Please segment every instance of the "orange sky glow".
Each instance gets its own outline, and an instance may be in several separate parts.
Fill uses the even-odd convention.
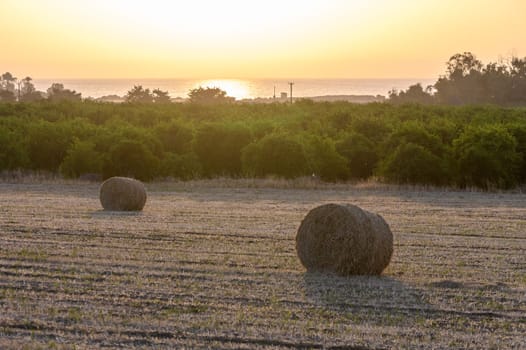
[[[11,71],[16,76],[29,75],[35,78],[207,78],[405,78],[422,77],[433,78],[444,73],[445,63],[452,54],[471,50],[485,63],[514,55],[526,57],[525,22],[526,1],[522,0],[346,0],[254,0],[199,0],[185,1],[155,0],[147,1],[113,0],[0,0],[0,71]]]

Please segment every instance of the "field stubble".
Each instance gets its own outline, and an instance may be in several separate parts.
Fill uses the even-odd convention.
[[[526,348],[526,199],[521,193],[486,193],[350,186],[302,189],[257,187],[241,183],[157,183],[148,186],[148,201],[142,213],[105,212],[101,210],[97,185],[71,182],[0,184],[0,348],[69,348],[84,349],[107,348],[325,348],[347,346],[358,348]],[[390,265],[381,277],[343,277],[305,272],[295,253],[295,235],[300,222],[309,210],[318,205],[331,202],[354,204],[383,216],[394,233],[394,254]]]

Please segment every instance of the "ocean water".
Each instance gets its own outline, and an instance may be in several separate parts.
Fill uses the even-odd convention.
[[[54,83],[62,83],[65,88],[81,92],[84,98],[89,97],[96,98],[111,95],[124,96],[135,85],[140,85],[145,88],[166,90],[172,98],[179,97],[186,98],[191,89],[199,87],[218,87],[226,91],[228,95],[237,99],[252,98],[269,98],[274,96],[274,91],[278,98],[283,91],[290,96],[290,81],[294,82],[293,87],[293,97],[307,97],[333,95],[378,95],[387,96],[390,90],[404,90],[416,83],[420,83],[425,87],[434,83],[437,79],[428,79],[408,78],[406,79],[293,79],[289,80],[277,79],[215,79],[211,80],[195,79],[35,79],[34,83],[37,90],[45,91]]]

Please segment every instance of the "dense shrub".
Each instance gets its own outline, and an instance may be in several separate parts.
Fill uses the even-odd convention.
[[[516,151],[519,155],[519,164],[517,170],[517,179],[519,183],[526,183],[526,124],[520,124],[516,123],[511,125],[507,128],[511,134],[515,139],[517,143]]]
[[[29,127],[28,134],[28,140],[27,144],[29,160],[30,160],[32,169],[41,170],[56,172],[65,157],[73,136],[70,129],[68,131],[64,124],[44,121],[39,121],[34,123]]]
[[[285,178],[292,178],[308,174],[308,166],[303,147],[294,137],[284,134],[271,134],[258,141],[247,146],[243,152],[243,169],[247,175],[261,177],[272,175]]]
[[[505,188],[513,186],[517,183],[517,171],[521,165],[521,155],[517,151],[517,141],[504,127],[496,125],[486,125],[482,126],[467,128],[461,136],[453,142],[454,153],[457,164],[457,173],[459,186],[475,186],[483,188],[498,187]]]
[[[167,104],[119,104],[66,101],[41,101],[24,103],[0,103],[0,170],[45,170],[73,177],[83,172],[96,171],[102,158],[102,171],[105,176],[118,175],[139,177],[143,180],[166,177],[185,179],[218,176],[279,176],[288,178],[315,174],[325,180],[364,179],[377,174],[392,182],[440,184],[458,186],[507,187],[526,182],[526,109],[489,106],[467,106],[457,107],[410,104],[397,105],[377,103],[362,105],[343,102],[323,103],[304,101],[292,104]]]
[[[426,124],[425,130],[435,138],[438,138],[438,142],[442,144],[437,149],[441,151],[447,150],[451,146],[454,139],[456,139],[461,131],[461,128],[458,120],[450,120],[442,118],[438,116],[433,116],[435,117]]]
[[[366,117],[363,116],[356,119],[351,123],[351,127],[348,131],[353,131],[363,135],[373,142],[373,143],[378,144],[385,140],[391,132],[391,125],[387,124],[387,120],[382,120],[378,118],[368,116]]]
[[[133,140],[142,144],[154,155],[158,158],[162,157],[164,152],[161,140],[157,137],[152,129],[138,126],[125,121],[113,119],[108,122],[103,128],[99,128],[96,136],[97,140],[96,144],[97,150],[106,153],[118,142],[121,140]]]
[[[199,161],[198,157],[192,152],[190,153],[181,154],[171,153],[167,153],[161,163],[160,175],[167,177],[172,177],[176,179],[184,180],[188,180],[192,179],[197,178],[201,175],[202,170],[202,166]]]
[[[421,146],[435,155],[440,157],[445,153],[445,146],[440,138],[436,135],[432,134],[424,128],[422,124],[418,122],[410,121],[402,124],[392,132],[383,144],[384,154],[388,154],[398,146],[410,143]]]
[[[365,179],[373,175],[373,172],[376,167],[378,160],[378,156],[376,148],[372,142],[364,136],[358,133],[352,132],[354,133],[345,134],[340,141],[336,142],[336,149],[346,160],[350,178],[357,179]]]
[[[208,177],[221,175],[236,176],[240,176],[242,171],[241,156],[242,149],[251,142],[252,138],[250,130],[245,126],[238,124],[223,124],[216,123],[212,124],[206,124],[198,129],[195,136],[193,148],[203,167],[203,174]]]
[[[303,137],[306,141],[305,143],[306,155],[308,162],[310,171],[316,176],[325,181],[330,181],[347,180],[350,174],[346,159],[341,154],[336,151],[335,142],[331,139],[318,136]]]
[[[449,181],[446,176],[447,172],[445,168],[445,164],[443,160],[424,147],[413,143],[405,143],[400,145],[386,158],[381,163],[379,169],[379,174],[389,181],[402,184],[431,184],[436,185],[445,184]]]
[[[158,174],[159,166],[159,160],[144,144],[134,140],[122,140],[110,149],[109,153],[103,164],[103,178],[108,178],[114,176],[121,176],[130,177],[145,181],[152,180]]]
[[[338,130],[345,130],[349,128],[353,119],[353,118],[352,114],[348,111],[340,110],[328,115],[328,120],[330,124]]]
[[[82,175],[90,173],[97,174],[101,174],[102,170],[103,158],[101,154],[95,150],[95,144],[90,141],[81,141],[76,139],[68,150],[66,155],[60,167],[60,171],[65,178],[77,178]]]
[[[191,145],[193,138],[193,132],[192,128],[178,121],[173,121],[169,122],[163,122],[157,125],[154,130],[154,133],[162,145],[165,152],[169,152],[179,154],[188,153],[191,149]]]
[[[22,168],[28,166],[28,161],[26,152],[23,143],[23,139],[13,131],[12,131],[5,127],[0,127],[0,171],[5,170],[12,170]]]

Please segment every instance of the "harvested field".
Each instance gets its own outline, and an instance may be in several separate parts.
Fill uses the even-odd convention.
[[[526,342],[526,195],[514,193],[445,192],[383,187],[357,187],[347,186],[305,189],[235,187],[205,182],[192,184],[164,183],[148,185],[148,202],[141,213],[119,213],[103,211],[98,198],[98,184],[49,182],[44,184],[0,184],[0,348],[4,349],[193,348],[348,348],[353,349],[428,348],[466,348],[525,349]],[[354,204],[383,216],[394,234],[394,253],[390,264],[382,276],[345,278],[329,275],[307,274],[296,256],[295,245],[296,230],[306,213],[315,206],[330,202]]]

